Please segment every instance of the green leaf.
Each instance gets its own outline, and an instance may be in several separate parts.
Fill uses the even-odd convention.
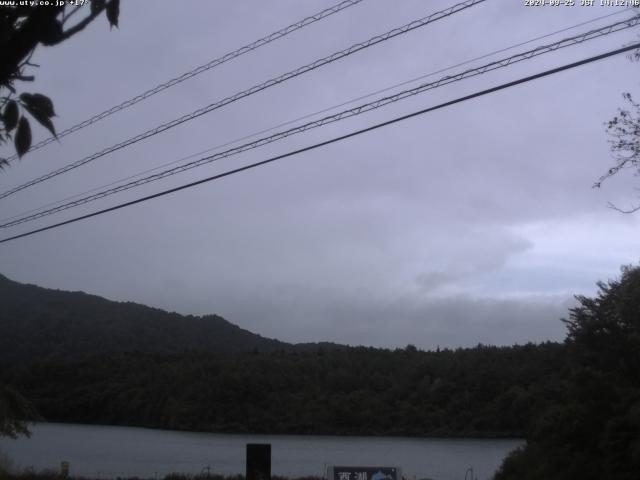
[[[115,26],[118,27],[119,10],[120,4],[119,0],[112,0],[107,4],[106,11],[106,15],[111,27]]]
[[[4,112],[3,117],[6,131],[9,132],[17,126],[19,113],[18,110],[18,105],[16,101],[12,100],[7,103]]]
[[[50,118],[55,115],[52,101],[44,95],[40,94],[31,94],[25,93],[20,96],[20,98],[24,107],[41,125],[48,129],[51,134],[55,137],[57,136],[54,126]]]
[[[43,115],[47,117],[55,116],[55,113],[53,103],[50,98],[46,96],[41,94],[36,94],[24,93],[19,96],[21,100],[25,106],[30,108],[34,110],[38,110]]]
[[[57,134],[54,126],[50,118],[41,115],[40,112],[30,110],[27,106],[27,109],[31,115],[55,137],[57,138]]]
[[[19,121],[17,130],[14,141],[16,150],[20,158],[30,149],[32,139],[31,134],[31,129],[28,121],[23,115]]]
[[[105,0],[92,0],[90,4],[91,10],[91,14],[95,14],[99,12],[103,9],[105,4]]]
[[[45,23],[39,31],[40,41],[43,45],[48,46],[54,45],[62,41],[63,35],[63,28],[62,23],[58,20],[54,20]]]

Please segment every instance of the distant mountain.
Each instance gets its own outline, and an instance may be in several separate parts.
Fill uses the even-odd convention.
[[[63,358],[126,352],[177,354],[187,352],[234,353],[247,351],[306,350],[329,344],[306,344],[297,346],[258,335],[234,325],[218,315],[186,316],[130,302],[118,302],[82,292],[72,292],[48,289],[32,285],[18,283],[0,275],[0,360],[8,361],[58,357]]]
[[[569,346],[555,343],[506,347],[478,346],[474,348],[425,352],[409,345],[404,349],[349,348],[327,343],[294,345],[256,335],[240,328],[215,315],[200,317],[184,316],[137,304],[116,302],[79,292],[66,292],[19,284],[0,276],[0,386],[9,385],[31,401],[41,416],[49,421],[141,426],[174,429],[226,432],[373,435],[498,436],[519,437],[539,424],[551,431],[558,426],[537,422],[542,412],[576,407],[565,404]]]

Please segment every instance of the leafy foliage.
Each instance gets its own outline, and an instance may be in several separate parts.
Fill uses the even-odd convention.
[[[0,478],[6,479],[6,478],[10,477],[14,470],[14,463],[12,459],[7,454],[0,450]]]
[[[17,152],[19,156],[23,156],[30,148],[32,139],[30,125],[28,121],[23,115],[18,122],[18,125],[15,138],[15,147]]]
[[[495,480],[636,479],[640,466],[640,267],[626,267],[619,279],[600,284],[596,297],[577,296],[578,306],[570,310],[566,343],[448,350],[425,352],[410,345],[403,349],[346,348],[332,345],[299,347],[270,340],[256,345],[254,335],[226,336],[241,330],[220,318],[209,325],[210,317],[185,317],[134,304],[112,302],[85,294],[54,291],[16,283],[0,276],[0,330],[10,332],[0,349],[0,384],[11,384],[24,393],[47,420],[232,432],[463,436],[527,436],[527,445],[507,457]],[[241,338],[233,350],[221,348]]]
[[[22,93],[20,97],[21,102],[24,107],[31,115],[34,118],[43,126],[48,129],[53,136],[57,136],[51,119],[55,114],[52,101],[47,97],[41,94],[36,94]]]
[[[640,174],[640,105],[633,98],[629,92],[623,94],[623,98],[628,104],[627,108],[620,108],[617,114],[607,124],[607,129],[610,139],[610,147],[615,159],[615,165],[609,169],[607,173],[601,177],[595,186],[600,187],[603,181],[624,169],[630,169],[635,170],[636,175]]]
[[[37,66],[29,62],[38,45],[53,46],[67,40],[81,31],[105,10],[109,26],[118,26],[119,0],[103,0],[88,2],[91,6],[87,15],[72,25],[68,25],[71,17],[80,10],[84,11],[81,6],[64,5],[40,5],[41,2],[15,2],[17,5],[4,5],[0,7],[0,144],[13,139],[15,150],[20,158],[31,148],[32,136],[29,120],[24,111],[43,126],[55,137],[56,134],[52,119],[55,115],[52,101],[45,95],[38,93],[21,93],[17,101],[14,97],[17,93],[15,83],[21,81],[33,81],[35,77],[24,75],[25,69]],[[0,159],[0,168],[7,164],[6,159]]]
[[[570,317],[566,322],[568,328],[567,345],[569,372],[566,389],[557,403],[547,410],[538,419],[528,438],[527,447],[511,455],[505,462],[495,480],[562,479],[597,479],[626,480],[637,479],[640,466],[640,267],[625,267],[619,280],[599,284],[599,293],[593,298],[578,296],[579,306],[570,311]]]
[[[47,359],[9,364],[0,369],[0,380],[9,381],[31,398],[44,417],[53,421],[130,425],[201,431],[278,433],[511,437],[525,435],[531,420],[561,394],[565,347],[557,343],[509,347],[486,347],[428,352],[399,349],[394,351],[370,348],[318,349],[304,352],[291,351],[253,352],[230,354],[184,353],[177,355],[156,355],[135,353],[68,359]]]
[[[106,6],[106,15],[111,27],[118,26],[119,10],[119,1],[110,1]]]
[[[485,436],[521,436],[530,428],[530,420],[559,398],[564,387],[566,346],[556,344],[492,347],[424,352],[411,345],[396,351],[368,348],[352,348],[331,344],[292,345],[254,335],[216,316],[196,317],[184,316],[130,303],[119,303],[78,292],[65,292],[23,285],[0,276],[0,382],[12,384],[34,402],[36,408],[48,420],[118,424],[196,430],[313,433]]]
[[[13,100],[8,101],[4,111],[3,115],[6,131],[10,132],[17,126],[19,117],[18,104]]]
[[[599,293],[593,298],[578,296],[579,306],[571,310],[570,319],[566,321],[568,329],[568,341],[583,365],[589,365],[593,370],[615,375],[616,382],[640,386],[640,268],[623,267],[620,280],[598,283]]]
[[[20,435],[24,435],[28,436],[30,433],[24,420],[26,419],[35,420],[40,419],[30,402],[26,400],[23,396],[13,389],[7,386],[0,386],[0,436],[7,436],[11,438],[16,438]]]

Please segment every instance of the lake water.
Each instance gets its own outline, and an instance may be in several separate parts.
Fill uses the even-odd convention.
[[[0,450],[9,455],[18,467],[40,469],[59,469],[60,461],[69,461],[71,475],[104,478],[119,476],[161,477],[170,472],[201,473],[208,467],[212,473],[233,474],[244,473],[246,443],[270,443],[272,447],[272,474],[293,477],[309,475],[322,476],[327,465],[358,466],[399,466],[407,479],[431,477],[435,480],[465,480],[465,472],[472,466],[478,480],[489,480],[508,452],[522,444],[520,440],[432,439],[393,437],[359,437],[221,434],[184,432],[125,427],[41,423],[33,426],[31,438],[14,440],[0,438]]]

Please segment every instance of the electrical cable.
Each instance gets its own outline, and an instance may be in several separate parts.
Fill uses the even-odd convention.
[[[96,187],[32,209],[1,219],[0,223],[6,222],[82,196],[135,178],[184,161],[237,143],[277,129],[347,105],[394,89],[453,69],[462,66],[467,65],[476,61],[546,38],[613,16],[617,15],[633,9],[629,8],[604,15],[540,36],[497,50],[482,55],[405,81],[368,93],[321,110],[310,113],[246,135],[188,155],[180,158]]]
[[[300,133],[364,113],[442,86],[479,75],[548,53],[630,28],[640,24],[640,14],[638,16],[603,27],[586,32],[543,46],[507,57],[457,74],[444,77],[434,82],[424,84],[341,112],[247,143],[153,175],[124,184],[51,208],[42,211],[0,224],[0,228],[6,228],[41,218],[155,181],[225,158],[275,142],[295,134]]]
[[[259,48],[298,30],[359,3],[364,0],[345,0],[327,9],[323,10],[240,48],[208,62],[154,87],[119,104],[89,118],[60,132],[55,136],[49,137],[31,146],[29,151],[37,150],[59,139],[93,124],[107,117],[132,106],[154,95],[229,61]],[[19,157],[16,153],[5,160],[11,162]]]
[[[26,183],[6,191],[0,194],[0,199],[5,198],[15,193],[77,168],[106,155],[158,134],[234,102],[296,77],[375,45],[447,17],[483,2],[487,0],[467,0],[450,7],[391,30],[381,35],[375,36],[364,42],[357,43],[345,49],[257,85],[219,101],[206,106],[119,143],[32,180]]]
[[[143,197],[61,222],[2,239],[0,240],[0,244],[46,231],[130,206],[206,183],[267,164],[324,146],[331,144],[399,122],[492,93],[571,69],[636,49],[640,47],[640,42],[634,44],[548,70],[483,90],[405,115],[355,131],[321,142],[231,170],[196,181]]]

